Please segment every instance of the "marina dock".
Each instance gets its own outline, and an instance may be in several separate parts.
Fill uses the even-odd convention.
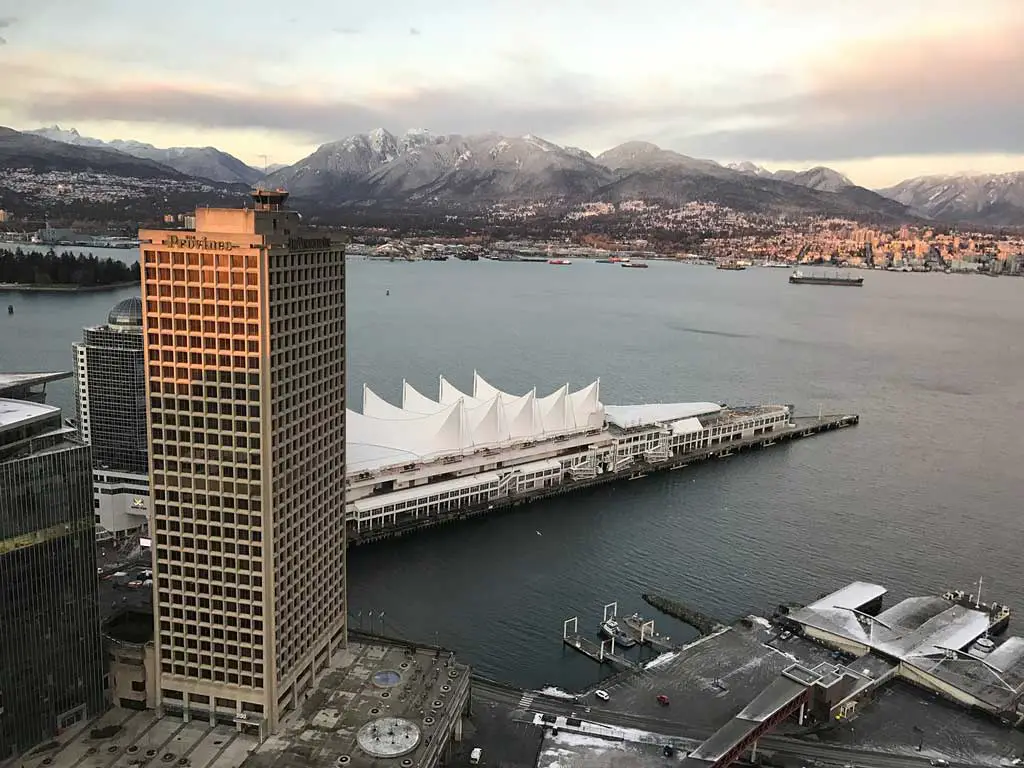
[[[622,654],[617,652],[613,640],[605,640],[601,642],[597,642],[582,635],[578,632],[578,617],[572,617],[563,623],[563,643],[567,646],[576,650],[600,664],[608,664],[622,670],[632,671],[640,669],[640,665],[625,658]]]
[[[657,651],[665,652],[677,649],[677,645],[672,643],[669,638],[654,631],[654,619],[645,619],[637,614],[619,618],[620,627],[640,644],[648,646]]]
[[[596,486],[623,480],[636,480],[656,472],[675,470],[714,459],[722,459],[753,450],[765,449],[816,435],[857,425],[860,421],[857,414],[829,414],[806,417],[792,417],[791,424],[772,431],[670,456],[662,460],[636,460],[619,469],[577,479],[566,479],[556,485],[539,488],[412,519],[406,519],[396,524],[380,527],[358,529],[350,525],[347,539],[349,545],[365,544],[404,535],[420,529],[442,525],[518,506]]]

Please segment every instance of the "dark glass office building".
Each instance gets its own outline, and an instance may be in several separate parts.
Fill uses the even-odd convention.
[[[0,398],[0,763],[54,737],[63,729],[104,710],[104,660],[98,606],[90,450],[71,428],[63,425],[60,409],[49,405]]]
[[[145,383],[146,375],[142,333],[142,300],[136,297],[121,301],[110,310],[107,325],[83,328],[83,342],[75,343],[77,385],[76,394],[80,432],[85,440],[91,444],[95,467],[144,475],[148,473],[147,427]]]

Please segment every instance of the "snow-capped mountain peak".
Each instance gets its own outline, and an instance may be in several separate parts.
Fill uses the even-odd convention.
[[[760,177],[770,177],[774,174],[763,167],[749,161],[728,163],[725,167],[743,173]]]
[[[62,129],[57,125],[27,132],[61,143],[105,149],[157,162],[188,175],[220,182],[249,184],[260,178],[263,174],[230,155],[214,148],[177,147],[164,149],[139,141],[118,139],[108,142],[98,139],[83,136],[74,128]]]

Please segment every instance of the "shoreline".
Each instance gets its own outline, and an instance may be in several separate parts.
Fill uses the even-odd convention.
[[[10,284],[0,283],[0,292],[33,293],[91,293],[107,291],[128,287],[138,287],[138,281],[130,281],[94,286],[82,286],[71,284],[51,284],[47,285],[27,284]]]

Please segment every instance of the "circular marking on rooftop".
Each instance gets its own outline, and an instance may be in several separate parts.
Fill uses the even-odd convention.
[[[402,674],[395,670],[382,670],[374,673],[372,680],[374,685],[383,688],[389,688],[398,685],[402,680]]]
[[[414,722],[401,718],[386,717],[374,720],[361,727],[357,733],[357,743],[362,750],[373,757],[386,758],[401,757],[414,751],[420,743],[421,735],[420,729]]]

